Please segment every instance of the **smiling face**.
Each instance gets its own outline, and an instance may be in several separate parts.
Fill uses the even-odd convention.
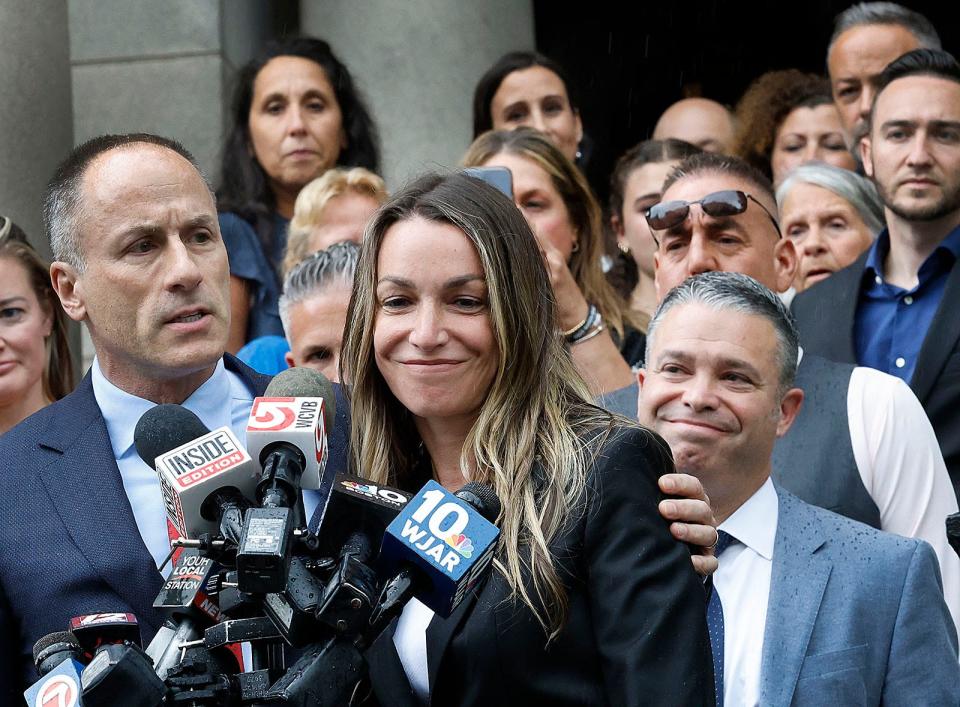
[[[52,267],[53,282],[66,312],[74,320],[86,322],[103,372],[117,386],[132,393],[151,383],[181,379],[197,373],[204,380],[225,351],[229,321],[229,272],[226,252],[220,234],[212,195],[194,167],[186,159],[167,149],[151,145],[137,144],[108,151],[93,160],[82,178],[82,206],[80,210],[80,247],[85,265],[81,272],[61,262]]]
[[[493,128],[497,130],[511,130],[524,126],[533,128],[545,134],[569,160],[574,160],[582,134],[581,116],[572,108],[564,83],[553,71],[541,66],[532,67],[512,72],[504,78],[493,97],[490,108]]]
[[[253,94],[248,121],[251,149],[267,176],[274,193],[282,192],[295,195],[304,185],[337,164],[340,153],[347,145],[342,123],[342,114],[332,86],[322,66],[308,59],[292,56],[280,56],[272,59],[260,70],[254,81]]]
[[[771,322],[762,316],[727,309],[718,310],[697,302],[676,305],[668,311],[654,331],[647,368],[640,373],[639,421],[659,433],[670,445],[678,471],[698,476],[713,499],[714,494],[731,497],[730,487],[740,486],[752,493],[769,475],[774,441],[788,430],[803,395],[794,389],[782,395],[780,388],[777,335]]]
[[[824,162],[845,169],[852,170],[856,168],[855,160],[847,148],[838,111],[832,103],[814,107],[799,107],[790,112],[778,129],[771,157],[771,165],[774,183],[778,185],[799,165],[812,161]]]
[[[854,262],[872,243],[873,236],[857,210],[847,201],[828,189],[807,183],[795,183],[784,200],[781,215],[782,228],[785,236],[794,242],[799,258],[799,264],[794,286],[797,291],[801,292],[839,270]]]
[[[703,272],[715,271],[736,272],[749,275],[777,293],[786,290],[793,280],[796,268],[796,255],[792,241],[780,238],[768,215],[753,200],[749,200],[745,213],[725,218],[715,218],[704,213],[699,205],[691,206],[687,218],[680,224],[670,229],[654,232],[660,244],[655,257],[656,270],[655,279],[658,300],[688,277]],[[662,201],[680,200],[696,201],[709,194],[724,190],[740,190],[760,200],[772,214],[776,214],[776,204],[753,184],[735,175],[707,172],[685,177],[673,183],[663,194]]]
[[[336,281],[289,307],[287,336],[291,349],[286,356],[288,365],[313,368],[334,382],[339,382],[339,363],[347,311],[351,294],[351,282]]]
[[[960,83],[938,77],[918,75],[898,79],[890,83],[877,98],[870,134],[861,144],[865,170],[875,183],[886,208],[906,221],[930,221],[945,217],[955,218],[960,210]]]
[[[26,269],[16,259],[5,257],[0,259],[0,407],[28,400],[43,401],[42,378],[46,359],[45,340],[52,332],[53,316],[41,306],[33,289]]]
[[[555,186],[549,174],[540,166],[531,160],[516,154],[502,152],[495,155],[482,165],[488,167],[505,167],[511,172],[513,188],[514,200],[539,240],[545,240],[561,253],[565,262],[569,262],[574,245],[578,238],[565,202]]]
[[[376,365],[393,395],[417,418],[426,421],[442,419],[468,421],[475,419],[496,375],[499,355],[491,323],[487,286],[481,261],[471,241],[455,226],[416,217],[396,223],[386,231],[378,254],[374,348]]]

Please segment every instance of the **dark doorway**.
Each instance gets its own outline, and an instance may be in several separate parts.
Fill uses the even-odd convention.
[[[605,3],[559,3],[547,0],[534,0],[537,49],[557,60],[568,71],[580,95],[585,126],[594,144],[587,176],[605,199],[606,179],[618,154],[649,136],[661,111],[681,97],[703,95],[733,106],[748,84],[765,71],[790,67],[825,74],[825,52],[834,16],[852,3],[840,0],[817,0],[793,3],[720,0],[617,3],[617,11],[605,7]],[[960,3],[909,1],[901,3],[924,14],[935,24],[946,49],[957,57],[960,47]]]

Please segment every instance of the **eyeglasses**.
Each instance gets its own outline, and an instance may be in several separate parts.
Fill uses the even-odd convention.
[[[646,218],[651,230],[665,230],[679,225],[688,217],[690,205],[699,204],[704,213],[712,217],[728,217],[744,213],[747,209],[749,200],[755,202],[766,214],[774,225],[779,237],[782,237],[779,225],[775,217],[761,202],[751,195],[737,190],[724,190],[709,194],[696,201],[673,200],[659,203],[646,210]]]

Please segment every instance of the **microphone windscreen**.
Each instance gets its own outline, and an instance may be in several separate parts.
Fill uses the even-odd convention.
[[[324,398],[324,424],[327,431],[332,429],[335,416],[336,400],[332,384],[324,375],[313,369],[304,367],[293,367],[280,372],[271,381],[264,392],[264,397],[305,397]]]
[[[469,503],[490,523],[496,523],[501,511],[501,502],[491,487],[478,482],[469,482],[458,490],[454,495]]]
[[[155,462],[158,457],[189,442],[205,435],[210,431],[195,413],[179,405],[173,404],[160,404],[144,413],[136,425],[134,436],[134,443],[138,454],[143,461],[155,469]]]
[[[62,643],[62,647],[57,650],[69,650],[74,649],[79,653],[81,647],[74,634],[70,631],[62,631],[48,634],[38,639],[33,648],[33,656],[35,665],[40,656],[50,648]]]

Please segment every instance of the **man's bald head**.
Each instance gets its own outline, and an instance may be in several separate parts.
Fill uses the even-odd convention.
[[[83,178],[89,167],[98,157],[111,150],[138,145],[151,145],[172,151],[190,163],[205,183],[212,196],[213,192],[191,153],[180,143],[171,139],[147,133],[134,133],[117,135],[109,134],[93,138],[75,148],[59,166],[46,188],[44,196],[44,223],[54,260],[66,262],[81,272],[85,264],[79,238],[79,222],[83,207],[82,188]]]
[[[734,116],[726,107],[715,101],[703,98],[689,98],[680,100],[669,107],[660,117],[653,132],[653,139],[660,140],[671,138],[680,139],[695,145],[708,152],[727,153],[732,147],[734,135]]]

